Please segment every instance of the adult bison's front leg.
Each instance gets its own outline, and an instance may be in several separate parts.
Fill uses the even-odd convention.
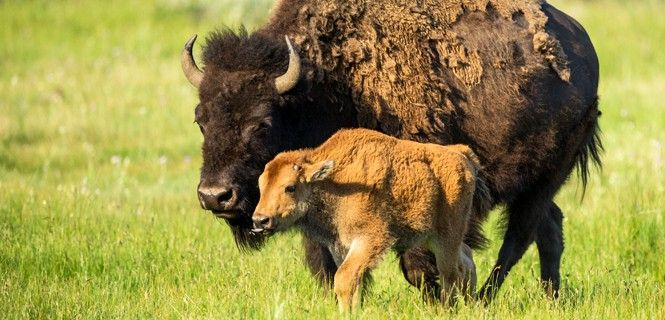
[[[304,235],[303,236],[303,242],[305,253],[305,261],[310,271],[324,288],[328,289],[332,289],[334,276],[337,270],[337,266],[329,250],[324,246],[310,238]]]
[[[440,294],[440,287],[437,282],[438,276],[438,270],[436,264],[436,259],[433,253],[426,249],[421,247],[415,247],[408,250],[400,255],[400,266],[404,276],[409,283],[422,291],[424,300],[432,302],[438,301]]]

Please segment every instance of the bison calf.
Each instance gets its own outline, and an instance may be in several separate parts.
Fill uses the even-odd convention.
[[[268,163],[259,179],[260,199],[253,216],[255,232],[271,233],[297,226],[310,237],[317,240],[332,252],[338,268],[334,278],[334,288],[341,310],[349,309],[360,301],[361,284],[364,274],[376,265],[387,250],[393,247],[399,254],[415,246],[423,246],[434,252],[441,281],[441,302],[450,302],[458,289],[467,294],[474,291],[476,279],[470,248],[462,242],[469,232],[480,236],[479,221],[473,217],[474,193],[477,187],[485,187],[477,176],[480,164],[473,152],[465,145],[444,146],[401,140],[373,131],[364,129],[341,130],[316,149],[307,149],[281,153]]]

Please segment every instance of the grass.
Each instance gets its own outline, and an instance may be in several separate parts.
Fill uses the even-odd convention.
[[[193,33],[203,34],[223,24],[235,26],[245,22],[251,29],[264,22],[272,1],[185,1],[179,0],[131,1],[26,1],[0,1],[0,253],[0,314],[5,318],[338,318],[334,299],[320,290],[301,262],[300,238],[295,234],[279,236],[259,252],[240,254],[234,245],[227,227],[198,208],[195,192],[200,162],[200,133],[192,121],[196,94],[181,74],[178,55],[185,40]],[[665,20],[661,18],[665,3],[657,1],[585,1],[561,0],[552,2],[581,21],[592,37],[601,61],[601,122],[605,147],[603,172],[594,171],[582,202],[580,184],[574,177],[556,198],[566,215],[562,298],[557,302],[548,301],[539,289],[537,252],[532,247],[510,275],[495,303],[488,308],[470,304],[448,311],[421,303],[418,292],[404,282],[392,255],[375,271],[375,284],[357,318],[430,318],[434,317],[574,319],[585,318],[665,318],[665,220],[665,150]],[[476,255],[480,279],[488,275],[502,238],[495,229],[497,212],[486,226],[493,241],[491,248]]]

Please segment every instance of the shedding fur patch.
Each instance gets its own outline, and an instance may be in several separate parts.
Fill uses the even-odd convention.
[[[445,132],[444,127],[459,103],[455,99],[470,92],[489,77],[496,77],[492,81],[515,81],[544,68],[551,68],[564,81],[569,81],[570,75],[566,57],[558,41],[544,30],[548,19],[542,9],[543,0],[429,0],[339,1],[281,0],[274,12],[273,30],[288,28],[289,34],[316,68],[307,76],[316,82],[332,78],[349,79],[352,97],[357,106],[362,106],[358,111],[361,126],[382,130],[403,138]],[[425,128],[420,121],[404,121],[399,119],[428,119]],[[287,16],[295,25],[279,25]],[[500,79],[506,75],[510,75],[512,79]],[[448,118],[439,115],[448,114]]]

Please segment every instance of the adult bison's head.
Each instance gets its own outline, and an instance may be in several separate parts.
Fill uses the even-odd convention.
[[[200,102],[195,109],[195,121],[199,126],[204,139],[202,149],[203,161],[198,189],[198,197],[202,208],[211,211],[214,215],[227,221],[233,231],[236,242],[241,248],[258,248],[264,238],[251,232],[252,224],[251,216],[258,199],[257,179],[266,163],[279,152],[292,147],[298,120],[298,96],[291,93],[298,83],[301,67],[300,59],[287,38],[274,39],[257,34],[249,35],[243,30],[237,34],[227,29],[210,35],[207,39],[203,54],[205,66],[203,71],[197,67],[192,54],[192,49],[196,36],[188,41],[182,53],[181,60],[183,70],[190,83],[199,89]]]

